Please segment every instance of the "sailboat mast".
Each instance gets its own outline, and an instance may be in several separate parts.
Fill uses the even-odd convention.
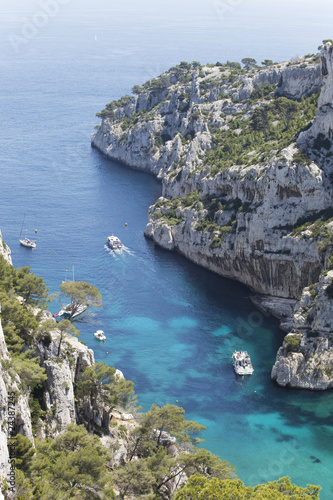
[[[26,239],[26,214],[24,214],[24,219],[23,219],[20,233],[20,237],[21,239],[22,235],[24,229],[24,234]]]

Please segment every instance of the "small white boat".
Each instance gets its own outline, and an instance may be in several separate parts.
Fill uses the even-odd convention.
[[[236,351],[236,349],[233,353],[232,358],[233,366],[236,373],[236,374],[241,375],[249,375],[253,374],[254,370],[251,361],[250,357],[247,352],[248,351]]]
[[[103,330],[97,330],[94,334],[94,335],[97,339],[102,341],[106,340],[106,336],[104,334]]]
[[[108,246],[113,250],[121,249],[122,248],[122,244],[118,237],[111,235],[112,236],[108,236],[107,239]]]
[[[23,222],[19,239],[20,244],[28,248],[34,249],[35,247],[36,249],[36,242],[33,241],[28,238],[27,238],[26,219],[26,215],[24,215],[24,219]],[[22,236],[23,228],[24,230],[25,237],[23,239]]]

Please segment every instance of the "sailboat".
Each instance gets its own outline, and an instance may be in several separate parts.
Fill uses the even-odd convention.
[[[26,219],[26,215],[24,215],[24,219],[22,224],[20,236],[19,240],[20,244],[26,247],[31,248],[36,248],[36,242],[33,241],[27,238]],[[24,229],[24,239],[22,239],[22,235]]]

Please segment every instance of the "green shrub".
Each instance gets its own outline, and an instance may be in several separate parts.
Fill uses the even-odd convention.
[[[209,248],[214,249],[219,248],[221,245],[221,237],[215,237],[213,241],[210,243]]]
[[[292,335],[290,334],[286,336],[284,340],[285,341],[285,345],[284,346],[287,352],[298,352],[300,347],[301,341],[301,339],[299,335],[295,334]]]

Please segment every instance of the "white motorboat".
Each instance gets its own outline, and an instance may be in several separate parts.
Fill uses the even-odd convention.
[[[236,351],[236,349],[233,353],[232,358],[233,365],[235,372],[239,375],[249,375],[253,374],[254,370],[251,361],[250,357],[247,352],[248,351]]]
[[[94,335],[97,339],[102,341],[106,340],[106,336],[104,334],[103,330],[97,330],[94,334]]]
[[[27,238],[26,219],[26,215],[24,215],[24,219],[23,222],[19,239],[20,244],[28,248],[34,249],[35,247],[36,249],[36,242],[33,241],[28,238]],[[24,231],[24,236],[26,237],[22,238],[23,229]]]
[[[108,246],[113,250],[121,249],[122,248],[122,244],[119,238],[113,235],[109,236],[108,235],[107,240]]]

